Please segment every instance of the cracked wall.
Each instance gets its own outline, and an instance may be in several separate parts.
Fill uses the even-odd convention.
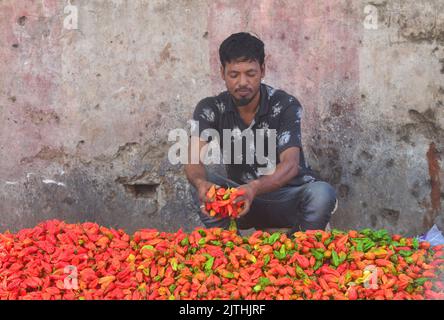
[[[338,228],[383,228],[411,235],[425,231],[434,223],[443,228],[443,178],[442,151],[444,147],[444,3],[440,1],[354,1],[346,0],[316,1],[198,1],[124,0],[100,1],[72,0],[71,5],[78,7],[78,29],[65,28],[67,0],[25,1],[5,0],[0,3],[0,230],[26,228],[44,219],[57,218],[73,222],[90,220],[109,226],[123,228],[130,232],[142,227],[151,227],[174,232],[181,227],[188,231],[199,224],[196,205],[192,203],[189,186],[180,165],[170,165],[168,158],[168,130],[185,127],[197,101],[225,89],[218,73],[218,45],[231,33],[244,29],[258,34],[266,43],[267,63],[266,83],[284,89],[298,97],[304,107],[303,124],[303,142],[308,161],[338,192],[340,203],[331,225]]]

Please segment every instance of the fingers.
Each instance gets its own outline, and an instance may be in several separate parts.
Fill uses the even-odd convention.
[[[200,207],[201,212],[206,215],[209,216],[210,216],[210,213],[208,212],[207,211],[204,204],[201,204]]]
[[[210,202],[212,200],[208,198],[206,194],[207,194],[207,189],[206,191],[202,191],[200,195],[200,199],[202,203]]]
[[[235,204],[236,204],[243,201],[248,201],[248,199],[244,196],[243,195],[238,197],[232,202]]]
[[[243,216],[247,214],[250,209],[251,205],[249,201],[247,200],[244,201],[244,206],[242,211],[238,214],[238,218]]]

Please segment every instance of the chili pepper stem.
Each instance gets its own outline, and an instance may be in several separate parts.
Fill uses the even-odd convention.
[[[230,219],[230,221],[229,230],[232,231],[237,232],[238,229],[236,219]]]

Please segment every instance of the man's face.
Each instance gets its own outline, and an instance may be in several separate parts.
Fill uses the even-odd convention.
[[[225,67],[221,66],[221,72],[222,78],[225,82],[228,91],[232,96],[235,103],[239,107],[248,105],[258,93],[260,89],[261,80],[265,75],[265,64],[261,67],[258,61],[234,61],[225,64]]]

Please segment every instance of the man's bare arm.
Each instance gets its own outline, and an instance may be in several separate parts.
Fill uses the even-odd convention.
[[[255,194],[258,195],[274,191],[286,185],[292,179],[298,174],[300,151],[299,147],[290,147],[280,154],[280,163],[276,167],[274,174],[263,176],[258,179],[254,180],[249,183],[255,190]]]
[[[192,136],[189,142],[188,153],[188,164],[185,165],[185,173],[187,178],[191,184],[197,188],[202,182],[206,181],[206,173],[205,168],[200,159],[200,154],[202,149],[206,148],[208,143],[204,141],[200,140],[200,138]],[[199,159],[199,164],[192,164],[192,158]],[[198,144],[199,146],[198,150],[193,150],[192,147],[193,144]],[[193,156],[192,153],[193,152],[199,153]]]
[[[208,143],[199,139],[201,138],[192,136],[190,140],[188,151],[188,164],[185,165],[185,172],[186,176],[189,181],[196,189],[198,193],[201,203],[209,201],[206,198],[206,193],[212,185],[207,179],[206,171],[204,166],[200,159],[201,152],[207,148]],[[200,163],[192,164],[192,152],[198,153],[194,155],[194,158],[199,159],[198,162]],[[199,145],[198,150],[193,150],[192,147],[193,143]],[[208,215],[205,209],[201,207],[201,211]]]

